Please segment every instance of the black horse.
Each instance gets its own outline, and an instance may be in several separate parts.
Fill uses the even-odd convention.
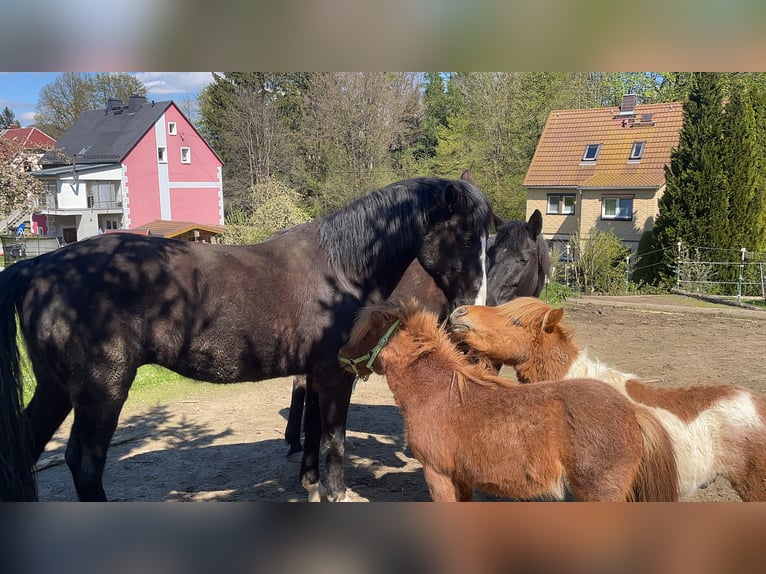
[[[499,226],[495,235],[490,236],[487,250],[488,266],[487,305],[496,306],[521,296],[538,296],[542,291],[546,278],[550,276],[551,268],[550,254],[542,234],[542,213],[536,209],[527,221],[508,221]],[[402,300],[414,298],[427,310],[445,318],[450,310],[449,303],[444,293],[418,262],[414,259],[390,297]],[[285,432],[285,439],[288,445],[288,458],[302,451],[300,434],[307,384],[307,376],[296,376],[293,380],[293,387]]]
[[[207,245],[124,233],[91,238],[12,266],[0,274],[0,500],[28,500],[37,498],[31,467],[68,413],[74,408],[74,422],[65,455],[80,500],[106,500],[102,477],[108,446],[138,366],[154,362],[193,379],[220,383],[257,380],[310,372],[314,382],[307,395],[306,446],[301,467],[301,481],[310,492],[318,492],[320,445],[325,455],[327,498],[334,501],[344,499],[343,454],[346,420],[353,379],[340,368],[336,357],[358,310],[368,302],[388,298],[411,262],[416,258],[454,304],[484,302],[486,243],[494,217],[489,200],[468,181],[418,178],[397,182],[359,199],[326,218],[296,226],[260,244],[245,246]],[[21,418],[17,316],[37,382],[35,393]]]

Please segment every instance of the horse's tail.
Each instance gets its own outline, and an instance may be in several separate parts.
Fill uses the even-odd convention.
[[[30,450],[30,437],[23,414],[22,382],[17,332],[16,313],[29,281],[30,262],[17,262],[0,273],[0,501],[30,501],[37,500],[37,491],[32,469],[33,463]]]
[[[674,501],[678,500],[678,469],[671,438],[664,426],[649,410],[642,407],[636,407],[636,417],[641,430],[643,442],[643,454],[633,489],[633,496],[636,501],[655,502]]]

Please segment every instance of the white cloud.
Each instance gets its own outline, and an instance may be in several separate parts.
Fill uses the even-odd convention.
[[[147,88],[151,95],[186,94],[195,94],[202,90],[205,86],[213,81],[212,72],[138,72],[134,74]]]

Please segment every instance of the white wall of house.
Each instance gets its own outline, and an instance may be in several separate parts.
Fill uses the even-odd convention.
[[[59,180],[58,191],[58,205],[59,209],[80,209],[84,210],[88,208],[87,199],[87,190],[86,186],[88,181],[112,181],[121,182],[122,178],[122,171],[120,167],[111,169],[78,174],[77,183],[72,176],[67,177],[63,177]]]

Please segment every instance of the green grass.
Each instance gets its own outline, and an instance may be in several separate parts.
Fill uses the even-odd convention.
[[[161,366],[152,364],[140,366],[129,392],[127,403],[136,403],[146,405],[151,405],[175,399],[182,399],[193,393],[195,389],[199,388],[200,383],[182,376]],[[36,382],[23,345],[20,345],[21,353],[24,405],[32,399]]]

